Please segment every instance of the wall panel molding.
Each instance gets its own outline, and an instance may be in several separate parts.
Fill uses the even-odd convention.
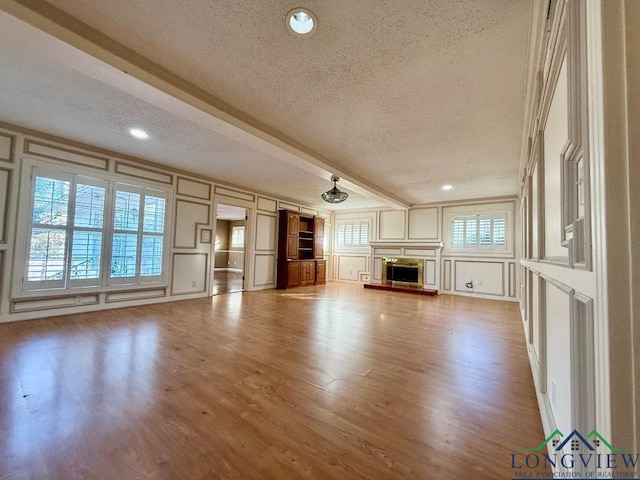
[[[109,171],[110,158],[99,156],[85,152],[42,142],[26,138],[24,142],[24,153],[37,157],[93,168],[104,171]]]

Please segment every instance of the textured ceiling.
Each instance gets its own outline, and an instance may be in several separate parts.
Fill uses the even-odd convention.
[[[134,2],[119,0],[50,0],[53,5],[218,98],[244,114],[330,160],[337,167],[397,196],[408,204],[515,194],[523,114],[523,99],[530,1],[522,0],[359,1],[355,0],[303,2],[318,16],[319,28],[310,38],[298,38],[284,28],[285,14],[300,2],[267,0],[138,0]],[[263,153],[246,155],[240,145],[225,139],[203,145],[205,131],[191,130],[191,124],[181,124],[173,161],[184,168],[192,168],[208,148],[209,156],[228,161],[222,169],[212,161],[210,175],[235,183],[255,187],[242,176],[263,161]],[[278,169],[267,165],[262,190],[307,200],[311,188],[317,188],[308,172],[284,164]],[[142,152],[130,152],[128,146],[117,150],[167,162],[151,148]],[[174,138],[163,135],[159,150],[165,151]],[[134,112],[150,110],[151,117],[141,116],[140,121],[156,118],[151,104]],[[439,187],[446,182],[454,185],[452,192],[442,192]],[[127,115],[127,103],[136,100],[123,98],[122,117]],[[288,190],[298,180],[303,192]],[[99,120],[85,129],[103,128]],[[368,206],[366,201],[358,204],[355,197],[351,207]],[[75,113],[80,115],[84,105],[76,105]],[[17,73],[10,81],[20,81]]]

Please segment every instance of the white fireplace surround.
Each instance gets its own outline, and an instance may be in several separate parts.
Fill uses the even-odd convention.
[[[413,242],[391,241],[377,241],[370,242],[373,268],[372,275],[373,282],[382,282],[383,257],[406,258],[412,258],[424,260],[423,277],[423,289],[440,291],[440,268],[441,260],[442,242]]]

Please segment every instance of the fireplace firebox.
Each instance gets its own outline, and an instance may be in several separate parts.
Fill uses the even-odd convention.
[[[423,274],[424,262],[422,259],[404,258],[391,258],[383,257],[382,279],[382,283],[419,287],[423,287]]]

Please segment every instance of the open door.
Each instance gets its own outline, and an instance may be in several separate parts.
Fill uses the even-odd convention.
[[[230,205],[218,204],[216,210],[216,229],[214,274],[212,294],[216,295],[225,293],[240,292],[244,290],[245,265],[245,235],[247,212],[245,208]]]

